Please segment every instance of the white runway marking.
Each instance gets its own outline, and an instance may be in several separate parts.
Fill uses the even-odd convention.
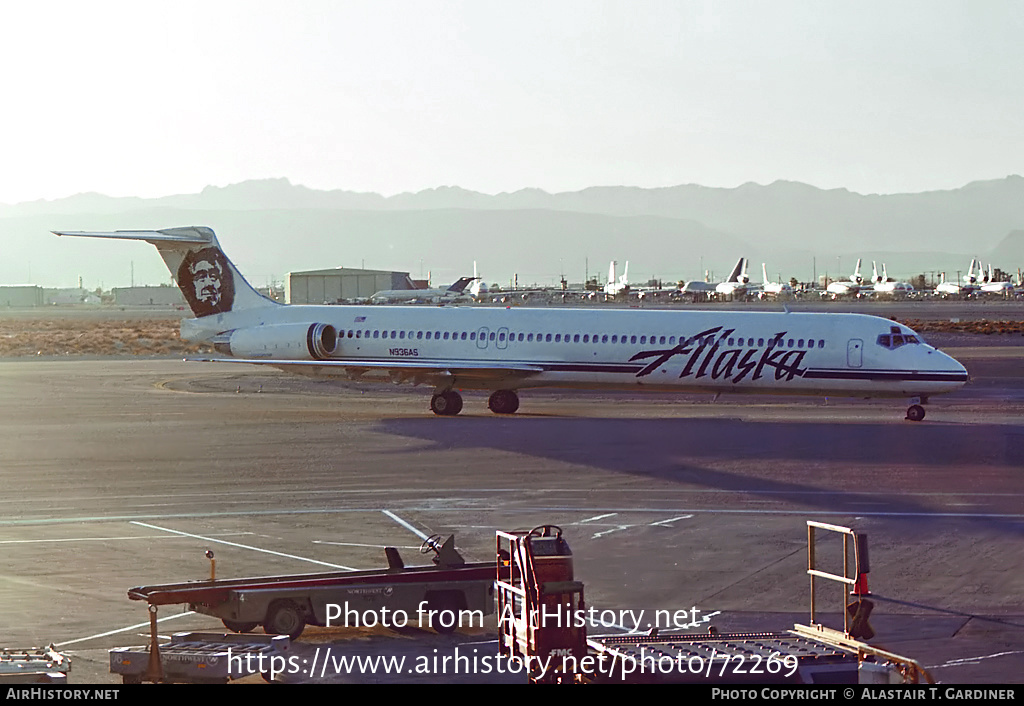
[[[104,637],[142,628],[148,628],[151,623],[147,620],[146,622],[90,636],[55,644],[59,648],[74,644]],[[182,613],[173,615],[162,618],[158,618],[157,623],[195,614],[192,610]]]
[[[620,525],[601,532],[595,533],[592,537],[592,539],[597,539],[614,532],[626,530],[631,528],[635,525]]]
[[[940,668],[975,664],[981,661],[994,658],[1024,654],[1024,652],[1018,651],[1009,651],[962,659],[951,660],[939,665],[930,666],[925,668],[930,670]]]
[[[692,514],[687,514],[668,519],[650,523],[650,526],[658,526],[667,525],[677,521],[694,518]]]
[[[357,570],[347,566],[339,565],[303,557],[247,545],[240,544],[189,533],[140,522],[133,521],[132,524],[162,531],[178,535],[192,538],[260,552],[291,559],[294,559],[328,567],[351,571]]]
[[[558,505],[554,506],[523,506],[508,509],[517,513],[585,512],[594,513],[611,511],[617,513],[702,514],[732,514],[806,517],[809,513],[819,517],[874,517],[950,519],[1010,520],[1024,521],[1024,513],[916,512],[901,512],[865,511],[857,509],[841,510],[789,510],[661,507],[657,508],[629,507],[607,508],[585,508]],[[144,525],[140,520],[207,519],[225,517],[278,517],[302,515],[330,515],[356,513],[385,512],[378,508],[358,507],[290,510],[284,509],[253,511],[170,513],[166,514],[149,514],[0,520],[0,527],[11,526],[38,526],[62,524],[78,524],[96,522],[128,522]],[[444,512],[435,506],[410,505],[404,510],[433,513]],[[419,531],[405,525],[418,536],[423,536]]]
[[[101,537],[65,538],[41,539],[21,540],[0,540],[0,545],[17,544],[46,543],[80,542],[87,541],[94,541],[107,542],[111,541],[169,539],[164,535],[144,535],[142,536],[123,536]],[[228,532],[218,536],[252,535],[252,532]]]
[[[613,517],[619,513],[607,513],[578,521],[578,522],[574,524],[582,524],[596,521],[608,518]]]
[[[410,524],[392,512],[387,510],[382,510],[381,512],[419,537],[424,540],[428,540],[428,535],[425,534],[418,530]]]

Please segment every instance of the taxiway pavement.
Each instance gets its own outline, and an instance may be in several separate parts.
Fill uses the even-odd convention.
[[[146,642],[146,607],[125,597],[130,586],[208,577],[207,549],[215,550],[219,577],[321,571],[324,563],[361,569],[384,566],[383,546],[398,545],[411,565],[424,535],[451,532],[468,560],[492,558],[495,530],[558,524],[565,530],[589,604],[602,609],[699,610],[701,633],[710,622],[721,631],[783,629],[807,620],[806,527],[808,518],[851,527],[869,534],[876,643],[922,662],[940,682],[997,684],[1024,681],[1024,349],[985,348],[954,351],[974,374],[973,384],[955,395],[934,399],[924,423],[903,421],[904,403],[791,399],[650,395],[525,391],[520,414],[502,419],[487,412],[483,396],[468,395],[462,416],[443,419],[428,413],[426,390],[358,386],[291,378],[274,372],[164,360],[121,359],[0,362],[0,550],[0,644],[23,647],[53,643],[72,655],[71,683],[109,683],[107,649]],[[440,654],[459,648],[494,653],[494,625],[440,636],[428,631],[308,629],[299,642],[353,654]],[[162,632],[220,629],[216,619],[164,608],[160,614]],[[426,681],[498,681],[499,675],[437,673],[400,679]],[[296,681],[390,681],[393,676],[345,673]],[[819,611],[839,604],[827,589],[819,594]]]

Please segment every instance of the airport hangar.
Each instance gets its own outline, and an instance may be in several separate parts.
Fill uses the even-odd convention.
[[[286,280],[286,302],[290,304],[322,304],[357,299],[365,299],[380,291],[391,290],[411,290],[419,288],[408,272],[400,272],[340,267],[336,268],[288,273]]]

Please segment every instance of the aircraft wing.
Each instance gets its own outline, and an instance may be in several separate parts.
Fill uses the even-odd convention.
[[[407,381],[424,382],[428,380],[456,378],[464,380],[471,379],[475,381],[497,381],[528,377],[545,372],[541,366],[525,364],[464,361],[447,361],[380,359],[355,360],[351,359],[287,360],[279,359],[190,357],[185,361],[200,362],[238,363],[272,366],[292,373],[325,375],[332,368],[337,370],[338,375],[356,379],[370,373],[386,376],[397,382]]]

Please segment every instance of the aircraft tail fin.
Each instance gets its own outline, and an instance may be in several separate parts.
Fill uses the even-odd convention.
[[[741,257],[738,261],[726,281],[727,282],[739,282],[741,275],[746,269],[745,258]]]
[[[477,277],[461,277],[452,284],[447,290],[450,294],[462,294],[469,284],[473,282]]]
[[[91,237],[126,240],[141,240],[153,244],[159,252],[196,318],[226,313],[230,311],[278,306],[278,303],[258,293],[245,279],[221,249],[212,229],[204,226],[190,226],[160,230],[137,230],[104,232],[80,231],[53,231],[57,236]]]

